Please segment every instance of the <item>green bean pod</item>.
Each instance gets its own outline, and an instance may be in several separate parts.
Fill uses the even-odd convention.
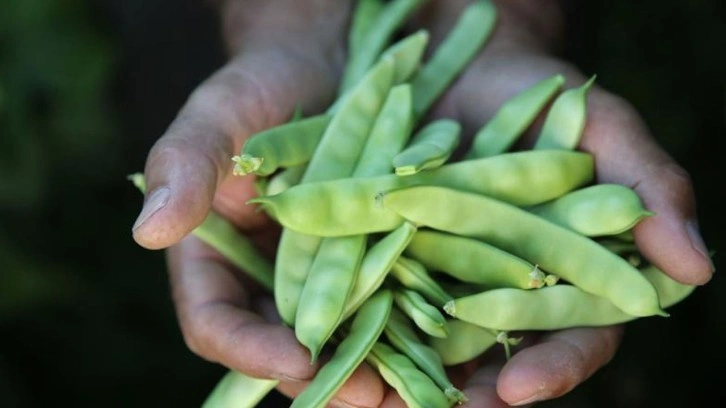
[[[274,284],[274,269],[269,260],[262,256],[249,238],[238,232],[235,226],[211,209],[204,221],[191,232],[195,236],[217,251],[234,266],[245,272],[265,289],[272,291]],[[143,173],[134,173],[127,177],[142,193],[146,193],[146,183]]]
[[[552,201],[530,208],[529,211],[550,221],[586,236],[595,237],[618,234],[631,229],[644,218],[655,214],[644,208],[642,201],[636,192],[627,186],[615,184],[597,184],[570,192]]]
[[[443,365],[448,366],[455,365],[467,362],[477,357],[492,347],[497,344],[497,332],[462,320],[455,319],[447,320],[447,327],[449,334],[446,338],[429,337],[428,343],[439,355]],[[486,310],[481,313],[488,313]]]
[[[562,149],[573,150],[579,145],[585,125],[587,116],[587,96],[588,92],[595,80],[594,76],[583,85],[577,88],[567,90],[562,93],[556,98],[547,114],[541,131],[535,143],[533,149]]]
[[[212,391],[202,404],[202,408],[253,408],[279,384],[279,380],[261,379],[248,376],[236,371],[230,370],[223,377],[215,386]]]
[[[437,386],[429,376],[422,371],[407,357],[384,343],[379,341],[373,346],[366,359],[373,367],[377,369],[387,384],[394,388],[409,408],[448,408],[452,405],[444,392]]]
[[[453,28],[434,51],[432,57],[424,64],[419,72],[411,81],[414,92],[414,111],[416,118],[420,119],[474,58],[492,33],[497,19],[497,11],[491,2],[479,0],[468,6],[460,15]]]
[[[534,291],[527,291],[506,288],[492,290],[454,300],[445,306],[446,312],[458,319],[491,329],[508,331],[513,330],[557,330],[567,328],[585,326],[604,326],[623,323],[636,319],[638,317],[624,312],[608,299],[589,293],[574,285],[559,285]],[[667,308],[681,301],[691,293],[696,287],[679,283],[653,266],[643,269],[642,276],[657,290],[661,308]]]
[[[352,315],[364,301],[374,293],[381,286],[392,267],[410,241],[416,231],[416,227],[412,223],[404,222],[401,226],[385,235],[382,239],[371,246],[364,255],[359,272],[351,293],[346,301],[343,316],[343,320]]]
[[[322,114],[277,126],[253,135],[246,141],[239,156],[232,157],[235,162],[233,171],[235,175],[255,174],[261,176],[269,176],[281,167],[289,167],[304,164],[310,159],[332,117],[326,114]]]
[[[450,380],[445,370],[441,359],[437,352],[428,345],[422,342],[415,331],[412,328],[408,319],[397,310],[393,309],[385,326],[384,331],[386,337],[394,348],[406,355],[417,366],[424,372],[441,388],[452,403],[462,403],[468,401],[463,392],[456,388]]]
[[[475,134],[472,146],[466,155],[467,159],[488,157],[500,154],[508,150],[532,123],[547,103],[561,88],[565,81],[564,77],[558,74],[545,79],[522,91],[506,101],[489,121]]]
[[[455,121],[448,119],[441,119],[432,122],[421,129],[413,138],[409,146],[402,151],[393,158],[393,164],[396,174],[400,176],[406,176],[411,175],[423,170],[437,168],[444,164],[450,157],[459,143],[461,131],[461,126]]]
[[[388,2],[375,20],[358,40],[357,52],[350,55],[345,68],[339,94],[343,95],[350,89],[354,88],[361,81],[365,74],[376,61],[389,43],[394,34],[417,9],[429,0],[393,0]]]
[[[421,330],[430,335],[436,337],[447,337],[446,323],[446,319],[442,313],[435,307],[429,303],[417,292],[407,289],[398,289],[394,291],[394,300],[397,307],[417,325]]]
[[[390,59],[384,59],[374,66],[350,93],[333,116],[308,164],[306,171],[301,180],[301,184],[348,177],[352,175],[370,132],[392,86],[394,67],[394,62]],[[278,312],[285,324],[294,325],[299,299],[321,241],[320,237],[301,233],[284,227],[278,246],[275,268],[274,297]]]
[[[368,299],[360,308],[353,319],[350,329],[342,341],[337,345],[334,353],[330,360],[326,362],[316,374],[311,383],[293,400],[291,408],[324,408],[368,354],[384,329],[392,308],[392,295],[390,291],[385,289],[379,291]]]
[[[320,246],[300,295],[294,325],[296,337],[301,344],[307,347],[311,354],[311,364],[316,361],[321,350],[342,320],[346,300],[354,285],[366,244],[366,238],[363,234],[354,236],[338,237],[323,240]]]
[[[392,175],[359,179],[348,179],[294,186],[280,195],[252,198],[248,203],[256,203],[275,214],[275,218],[286,228],[317,236],[335,236],[389,231],[400,225],[403,220],[401,216],[380,206],[376,199],[380,192],[409,186],[424,185],[445,186],[454,189],[482,194],[520,206],[530,206],[551,200],[590,181],[593,175],[593,165],[592,156],[586,153],[560,150],[544,150],[510,153],[488,158],[447,164],[439,168],[406,177]],[[300,210],[314,207],[315,211]]]
[[[406,254],[421,262],[430,269],[442,272],[465,282],[481,284],[491,288],[507,287],[524,289],[541,288],[544,284],[545,274],[540,271],[531,263],[519,257],[479,240],[438,231],[423,230],[416,233],[406,250]]]
[[[384,0],[358,0],[352,13],[351,24],[348,37],[348,55],[354,55],[361,52],[361,47],[364,39],[379,18],[384,8]]]
[[[419,293],[438,307],[441,307],[449,301],[453,299],[429,274],[424,265],[413,259],[404,256],[400,256],[393,266],[390,273],[395,278],[405,287]]]
[[[590,239],[568,230],[512,205],[487,197],[440,187],[418,186],[393,191],[385,194],[382,201],[384,207],[396,212],[411,222],[456,234],[480,239],[502,249],[536,264],[587,292],[606,298],[627,313],[636,316],[667,315],[660,307],[657,293],[652,284],[636,269],[627,262]]]

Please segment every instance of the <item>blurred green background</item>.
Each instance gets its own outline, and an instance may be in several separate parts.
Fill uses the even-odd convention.
[[[144,250],[131,240],[130,228],[141,206],[141,197],[124,176],[142,169],[147,151],[170,122],[192,89],[224,62],[215,12],[203,0],[0,0],[0,406],[30,408],[62,403],[75,407],[198,407],[225,370],[193,355],[182,342],[168,291],[163,253]],[[598,83],[625,97],[642,113],[658,140],[692,174],[703,236],[714,251],[717,270],[726,237],[724,195],[726,120],[726,20],[725,3],[715,0],[668,1],[638,0],[578,2],[572,16],[566,56],[589,74],[598,74]],[[611,363],[566,397],[545,406],[592,407],[683,407],[721,396],[716,379],[726,368],[726,358],[719,347],[726,343],[726,285],[718,272],[712,282],[672,309],[670,319],[643,319],[629,324],[624,342]],[[283,406],[284,400],[274,395],[267,400],[271,406]]]

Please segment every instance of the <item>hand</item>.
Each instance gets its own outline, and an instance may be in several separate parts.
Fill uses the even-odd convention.
[[[250,135],[288,120],[298,105],[308,114],[324,111],[334,99],[345,59],[345,43],[351,4],[347,1],[322,1],[231,0],[220,3],[224,32],[231,60],[195,90],[172,124],[150,151],[145,168],[148,190],[143,209],[133,229],[134,240],[148,249],[167,249],[169,272],[174,302],[185,341],[192,351],[205,359],[253,376],[280,379],[279,391],[291,397],[299,393],[314,376],[318,366],[311,365],[309,352],[298,343],[292,330],[279,323],[273,302],[240,271],[232,267],[217,253],[188,233],[204,219],[211,207],[236,225],[240,231],[256,240],[261,249],[272,253],[279,232],[269,220],[244,203],[254,195],[251,176],[243,177],[232,176],[232,158]],[[383,382],[369,366],[363,364],[336,398],[352,405],[374,407],[383,399]]]
[[[698,231],[692,187],[687,173],[656,143],[638,114],[626,101],[596,86],[589,92],[587,122],[580,148],[595,155],[597,182],[623,184],[634,188],[643,200],[646,207],[657,214],[639,223],[634,232],[637,247],[646,258],[672,277],[684,283],[701,285],[710,279],[714,269]],[[554,74],[563,74],[567,79],[566,87],[581,86],[593,73],[583,74],[572,65],[551,55],[559,39],[562,24],[561,9],[556,1],[531,2],[514,0],[495,1],[499,12],[499,24],[481,55],[469,68],[432,112],[432,116],[456,118],[471,137],[506,100],[535,83]],[[623,330],[621,326],[598,328],[581,328],[545,333],[538,338],[527,332],[528,345],[517,346],[518,352],[505,364],[490,356],[452,371],[452,378],[460,378],[471,407],[500,407],[509,404],[522,405],[562,396],[587,379],[613,357],[619,345]],[[431,29],[433,45],[444,36],[466,1],[433,1],[417,23]],[[521,142],[523,149],[531,145],[542,121],[541,117]]]

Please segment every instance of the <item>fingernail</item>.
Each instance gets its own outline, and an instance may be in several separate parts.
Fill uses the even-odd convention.
[[[514,406],[520,406],[533,403],[542,399],[542,395],[538,393],[536,393],[536,394],[516,402],[509,405]]]
[[[144,204],[143,208],[131,230],[135,230],[148,220],[151,216],[157,212],[167,204],[170,197],[170,189],[167,187],[160,187],[153,192],[148,198]]]
[[[686,227],[688,234],[690,238],[693,249],[700,253],[708,262],[712,273],[715,268],[712,260],[710,256],[708,255],[708,251],[699,230],[698,224],[695,220],[691,220],[686,222]]]

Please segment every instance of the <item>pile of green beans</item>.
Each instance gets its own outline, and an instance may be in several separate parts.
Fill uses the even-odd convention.
[[[499,344],[508,356],[521,339],[510,337],[508,332],[617,324],[648,316],[667,316],[665,309],[688,297],[695,287],[676,282],[641,257],[630,232],[642,219],[652,216],[633,189],[621,185],[596,183],[592,155],[577,150],[587,116],[587,96],[595,77],[580,86],[562,90],[566,80],[561,74],[546,78],[509,99],[474,136],[461,161],[453,162],[452,155],[462,141],[461,125],[449,117],[426,122],[427,111],[480,50],[495,27],[497,12],[490,1],[480,0],[468,6],[441,45],[427,54],[428,34],[424,29],[394,41],[402,25],[426,0],[359,0],[354,11],[349,40],[349,58],[337,98],[325,113],[307,117],[298,114],[292,121],[253,135],[234,159],[236,176],[255,177],[258,197],[242,204],[261,206],[283,229],[274,264],[260,257],[247,239],[214,213],[194,233],[264,285],[274,296],[282,323],[292,328],[315,362],[322,352],[332,354],[309,385],[292,403],[293,407],[324,407],[363,361],[373,366],[410,407],[448,407],[468,400],[447,376],[446,367],[470,361]],[[252,407],[278,384],[274,380],[252,378],[230,370],[206,400],[203,407]],[[546,118],[535,144],[530,150],[512,151],[514,144],[540,114]],[[137,174],[133,180],[142,188],[143,178]]]

